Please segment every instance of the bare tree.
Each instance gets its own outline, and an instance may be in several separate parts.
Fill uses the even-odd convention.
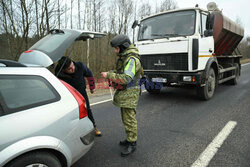
[[[70,18],[71,30],[73,27],[73,12],[72,14],[73,10],[73,1],[75,0],[71,0],[71,9],[70,7],[71,11],[70,17],[71,19]]]
[[[65,23],[63,24],[65,24],[64,28],[67,28],[67,1],[65,0]]]
[[[1,9],[1,13],[3,17],[1,17],[1,22],[3,27],[3,31],[5,32],[9,48],[8,50],[12,58],[13,56],[13,51],[14,50],[10,49],[12,39],[11,41],[11,37],[13,35],[9,32],[9,28],[8,15],[6,11],[6,3],[2,0],[0,2],[1,2],[1,6],[0,4]]]
[[[25,50],[28,49],[29,43],[28,38],[29,32],[31,21],[29,13],[30,13],[30,9],[32,8],[33,3],[30,4],[30,6],[26,6],[26,4],[24,0],[19,1],[21,2],[22,18],[23,27],[23,31],[22,38],[23,38],[25,42],[24,41],[25,46]]]
[[[162,12],[178,8],[177,2],[174,0],[163,0],[165,1],[161,2],[159,6],[156,6],[156,13],[161,12]]]
[[[119,1],[115,1],[116,5],[116,8],[114,9],[112,7],[112,11],[113,10],[117,10],[118,16],[117,15],[118,21],[117,19],[118,29],[117,33],[120,34],[122,33],[127,34],[128,32],[128,24],[130,23],[133,10],[133,1],[131,0],[117,0]]]
[[[14,5],[12,0],[10,1],[9,6],[5,1],[1,0],[1,6],[3,11],[4,21],[5,32],[6,32],[9,43],[9,47],[11,47],[11,54],[13,59],[16,60],[22,51],[23,49],[27,49],[29,45],[28,34],[29,36],[30,26],[32,22],[32,15],[30,14],[32,9],[33,3],[35,1],[31,1],[28,3],[23,0],[17,1],[16,0]],[[15,10],[13,10],[13,5],[14,7],[15,5]]]
[[[96,0],[91,1],[93,2],[93,30],[96,31],[97,31],[97,5]]]
[[[57,1],[49,0],[42,0],[42,3],[39,9],[40,13],[39,14],[40,21],[39,25],[40,37],[42,37],[52,29],[56,27],[56,19],[53,19],[53,16],[56,16],[57,11],[56,6]]]
[[[49,8],[48,10],[49,6],[49,1],[51,0],[44,0],[44,5],[46,20],[46,29],[48,33],[50,31],[49,18]]]
[[[103,11],[105,11],[105,9],[103,3],[104,3],[103,0],[99,0],[97,7],[97,16],[98,26],[98,30],[99,32],[103,31],[104,25],[105,20]]]
[[[78,0],[78,29],[82,28],[81,27],[81,14],[80,16],[81,12],[80,7],[81,5],[80,0]]]
[[[92,7],[91,0],[86,0],[86,7],[85,5],[86,10],[86,14],[87,28],[88,30],[92,30],[91,27],[92,27],[91,22],[92,18],[91,20],[91,13]]]
[[[92,3],[93,8],[92,11],[93,14],[92,15],[93,19],[92,17],[93,23],[93,30],[96,31],[102,31],[104,23],[104,13],[103,0],[93,0]]]
[[[38,23],[39,21],[38,16],[39,18],[38,11],[38,2],[39,1],[35,0],[35,4],[36,18],[36,25],[37,33],[36,31],[37,35],[36,33],[37,37],[39,37],[39,24]]]
[[[109,15],[107,24],[108,28],[108,31],[112,33],[116,33],[117,31],[116,27],[117,23],[116,24],[117,17],[116,19],[117,11],[115,10],[116,8],[116,3],[112,3],[115,2],[117,2],[113,0],[110,4],[109,8],[113,10],[109,10]]]
[[[152,6],[148,3],[143,3],[140,7],[138,12],[139,14],[139,16],[140,18],[151,15],[152,13]]]
[[[60,9],[60,0],[58,0],[57,7],[57,12],[58,22],[58,26],[59,30],[61,26],[61,17],[60,19],[61,14]]]

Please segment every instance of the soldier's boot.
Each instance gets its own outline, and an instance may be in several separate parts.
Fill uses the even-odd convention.
[[[98,130],[96,126],[94,127],[95,131],[95,136],[99,136],[98,137],[102,136],[102,134],[100,130],[99,129]]]
[[[128,146],[129,144],[129,143],[126,139],[124,140],[119,142],[119,145],[124,146]]]
[[[127,142],[129,143],[127,147],[126,145],[126,149],[125,147],[124,151],[121,152],[121,156],[124,157],[125,157],[133,153],[136,149],[136,142]]]

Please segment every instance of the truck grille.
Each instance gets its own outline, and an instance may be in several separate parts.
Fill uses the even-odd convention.
[[[177,54],[167,54],[149,55],[141,55],[141,59],[144,70],[188,70],[188,54],[186,53],[179,53]]]

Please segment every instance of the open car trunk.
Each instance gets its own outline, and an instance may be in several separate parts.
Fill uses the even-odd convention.
[[[80,40],[86,41],[88,39],[100,38],[105,36],[105,34],[103,33],[87,31],[77,30],[66,29],[62,30],[56,29],[54,29],[50,31],[48,35],[47,35],[32,46],[29,50],[22,53],[18,61],[18,62],[26,65],[27,66],[40,66],[47,67],[58,61],[64,54],[67,48],[69,48],[75,41]]]

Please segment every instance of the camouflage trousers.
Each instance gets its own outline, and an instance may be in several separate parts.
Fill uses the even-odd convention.
[[[126,140],[129,142],[133,142],[137,141],[137,126],[136,113],[136,109],[134,108],[123,108],[122,106],[121,111],[121,115],[123,123],[125,128],[126,134],[127,135]]]

